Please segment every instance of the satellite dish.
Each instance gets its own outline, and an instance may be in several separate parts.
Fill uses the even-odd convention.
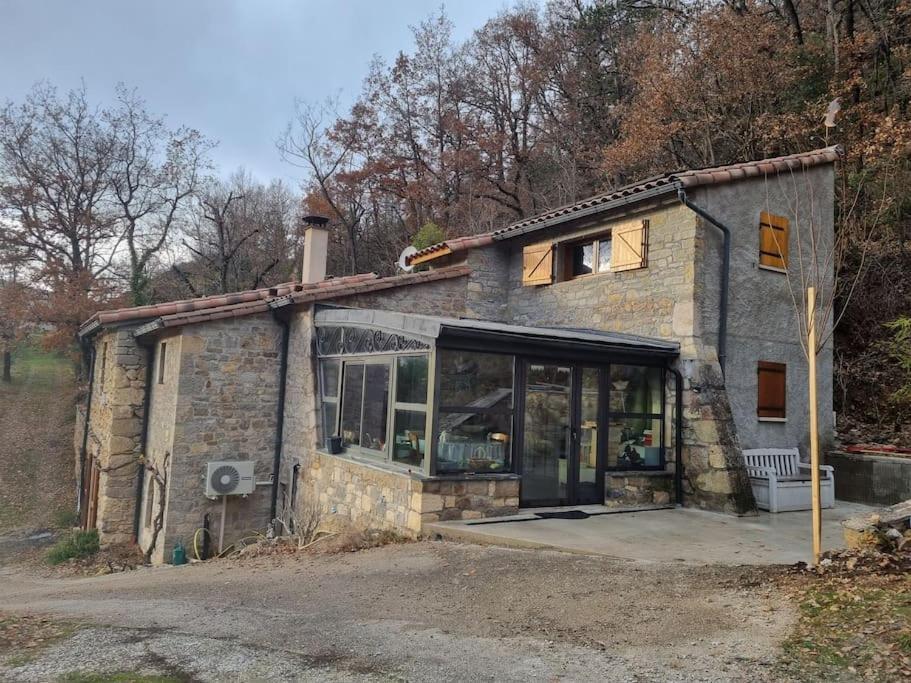
[[[413,270],[414,266],[407,263],[407,259],[417,253],[418,249],[415,247],[410,245],[404,249],[401,253],[397,264],[400,269],[405,272],[410,272]]]

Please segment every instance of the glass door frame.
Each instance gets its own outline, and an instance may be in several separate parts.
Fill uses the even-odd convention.
[[[566,499],[541,500],[529,502],[522,498],[524,484],[520,484],[520,507],[537,507],[604,504],[605,488],[605,470],[608,440],[609,364],[564,360],[556,358],[522,357],[516,356],[516,386],[519,390],[515,392],[514,432],[518,436],[514,443],[514,471],[521,476],[524,468],[526,427],[525,422],[525,406],[528,387],[528,369],[530,365],[544,365],[566,367],[571,369],[571,386],[569,407],[570,439],[567,464]],[[579,480],[579,468],[581,455],[582,413],[582,372],[586,369],[593,369],[598,371],[598,393],[595,501],[582,501],[578,499],[580,487]]]

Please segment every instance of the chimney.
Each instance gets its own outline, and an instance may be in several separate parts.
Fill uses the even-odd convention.
[[[327,225],[329,219],[323,216],[315,215],[308,215],[301,218],[305,228],[305,237],[302,270],[302,283],[314,283],[325,279],[327,263],[328,237],[329,231]]]

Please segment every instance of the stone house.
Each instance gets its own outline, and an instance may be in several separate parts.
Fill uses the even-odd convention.
[[[326,233],[317,220],[308,228],[301,282],[234,294],[98,313],[82,326],[81,336],[92,357],[92,382],[77,438],[83,523],[99,529],[105,541],[135,539],[160,562],[178,539],[188,545],[205,525],[226,544],[281,519],[278,530],[291,529],[308,517],[417,535],[430,522],[513,514],[521,507],[588,504],[647,507],[681,504],[746,515],[756,508],[743,464],[741,448],[806,445],[807,369],[795,329],[791,289],[810,256],[804,242],[811,229],[823,250],[833,244],[835,147],[806,153],[716,168],[666,174],[515,223],[490,233],[447,240],[408,257],[415,271],[387,278],[368,274],[325,279]],[[253,463],[252,490],[244,496],[206,497],[207,465],[222,460]],[[831,344],[819,356],[820,429],[824,445],[833,439]]]

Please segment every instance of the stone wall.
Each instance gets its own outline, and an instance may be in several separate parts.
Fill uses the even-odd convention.
[[[157,559],[168,558],[177,539],[189,546],[197,528],[202,526],[205,514],[209,512],[213,537],[217,539],[221,522],[222,500],[209,500],[204,494],[207,463],[216,460],[251,460],[255,462],[255,479],[263,482],[249,497],[229,496],[226,507],[225,546],[254,531],[264,532],[270,521],[271,486],[268,482],[272,472],[277,419],[281,339],[281,327],[267,314],[197,324],[183,329],[179,344],[179,374],[169,473],[165,529],[156,552]],[[161,424],[150,425],[150,443],[167,443],[167,419]]]
[[[605,477],[605,504],[609,507],[649,507],[673,504],[673,472],[644,471],[642,472],[606,472]]]
[[[420,535],[425,524],[443,520],[475,519],[515,514],[518,510],[519,480],[511,476],[489,477],[436,478],[398,471],[359,459],[313,451],[306,457],[300,471],[302,495],[298,516],[317,514],[322,525],[331,527],[386,529],[414,537]]]
[[[467,288],[471,286],[468,276],[424,283],[342,298],[332,301],[333,304],[358,308],[387,310],[396,312],[451,317],[459,317],[467,315],[466,302]]]
[[[96,526],[102,543],[126,542],[132,540],[135,504],[136,480],[139,464],[145,377],[146,351],[137,344],[132,334],[132,328],[120,328],[100,333],[94,339],[96,358],[87,457],[94,458],[100,470]],[[81,433],[77,438],[77,450],[81,445]]]
[[[140,504],[140,519],[138,539],[141,548],[145,551],[153,541],[155,521],[160,515],[164,526],[159,534],[159,541],[167,535],[167,511],[169,499],[165,486],[169,478],[175,431],[177,427],[175,420],[180,384],[181,354],[181,335],[171,334],[152,341],[153,364],[148,433],[144,458],[145,462],[143,492]],[[156,563],[164,559],[164,543],[157,543],[153,559]],[[164,484],[157,480],[156,475],[165,480]],[[162,355],[163,346],[166,350]]]

